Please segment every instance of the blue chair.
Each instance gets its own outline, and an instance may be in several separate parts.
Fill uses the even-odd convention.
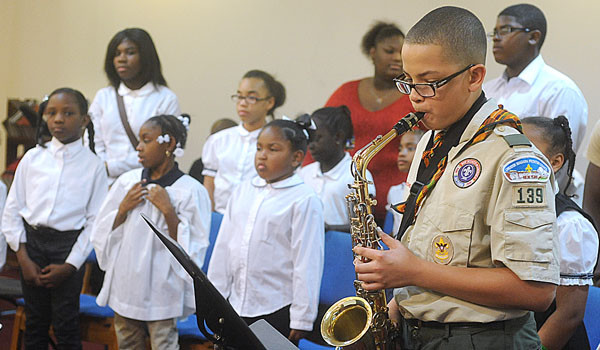
[[[216,212],[212,212],[211,221],[210,231],[209,236],[209,245],[207,250],[202,268],[201,268],[204,273],[207,273],[208,268],[210,260],[214,246],[218,233],[223,218],[223,214],[218,213]]]
[[[382,228],[385,233],[390,234],[392,233],[394,221],[393,213],[392,212],[388,210],[386,214],[386,215],[383,228]]]
[[[310,341],[306,339],[300,339],[298,346],[299,350],[331,350],[335,349],[334,347],[330,347],[317,344]]]
[[[352,243],[350,234],[336,231],[327,231],[325,235],[324,267],[320,291],[320,304],[331,305],[343,298],[355,295],[354,282],[356,276],[353,263]]]
[[[80,315],[86,315],[96,317],[110,318],[114,317],[114,311],[110,307],[106,306],[99,306],[96,302],[96,297],[91,295],[85,294],[80,294]]]
[[[201,333],[197,325],[197,320],[196,315],[191,315],[184,320],[181,320],[177,322],[178,333],[180,338],[185,340],[205,342],[207,341],[206,337]],[[209,242],[202,268],[203,273],[207,273],[210,260],[214,246],[223,217],[223,214],[212,212],[211,217],[211,221],[209,237]]]
[[[584,322],[588,337],[591,349],[596,349],[600,344],[600,287],[590,286],[588,296],[584,318]]]
[[[84,277],[84,283],[80,297],[80,324],[82,340],[93,343],[102,344],[109,350],[117,350],[118,347],[114,325],[114,312],[109,306],[99,306],[96,302],[96,296],[89,294],[91,291],[89,280],[90,281],[92,265],[98,262],[94,249],[86,259],[86,269]]]
[[[181,320],[177,322],[177,326],[178,332],[180,338],[190,338],[202,340],[206,341],[206,339],[199,329],[197,323],[197,319],[195,314],[188,316],[185,320]]]

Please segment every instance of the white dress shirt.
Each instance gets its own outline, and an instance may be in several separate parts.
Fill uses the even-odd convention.
[[[210,136],[203,147],[202,158],[204,169],[201,175],[214,177],[214,189],[213,198],[215,206],[213,210],[223,214],[233,189],[238,184],[257,175],[254,164],[254,158],[256,151],[256,146],[258,135],[262,129],[259,129],[249,132],[241,124],[236,127],[229,128],[216,133]]]
[[[319,162],[314,162],[302,168],[298,171],[298,175],[309,185],[313,188],[323,203],[325,223],[329,225],[349,225],[350,221],[345,196],[353,191],[349,189],[348,184],[352,184],[354,180],[350,170],[352,159],[348,152],[344,156],[333,168],[322,174]],[[369,194],[376,196],[375,187],[372,182],[368,187]],[[371,173],[367,170],[367,180],[374,182]]]
[[[138,161],[137,153],[131,143],[124,128],[120,116],[114,87],[110,86],[98,91],[89,109],[89,113],[93,122],[95,131],[95,150],[99,157],[106,162],[109,176],[109,182],[112,183],[120,175],[129,170],[142,167]],[[154,116],[162,114],[180,115],[180,109],[176,95],[165,86],[155,86],[150,82],[137,90],[131,90],[121,82],[117,93],[123,97],[128,122],[137,139],[141,127],[145,121]]]
[[[90,234],[98,211],[106,194],[108,186],[105,168],[101,160],[78,140],[65,145],[53,137],[45,148],[39,145],[27,152],[18,165],[13,182],[8,195],[2,218],[2,230],[11,249],[18,250],[20,242],[26,242],[26,237],[23,219],[31,226],[43,226],[62,231],[83,229],[68,256],[66,262],[78,268],[82,266],[92,249]]]
[[[390,187],[387,198],[388,202],[386,208],[388,211],[392,212],[393,216],[393,229],[391,234],[395,235],[398,231],[400,226],[403,215],[391,208],[391,206],[406,201],[408,194],[408,190],[409,188],[406,182]]]
[[[7,243],[4,234],[0,234],[0,269],[1,271],[6,262],[7,247]],[[7,195],[7,188],[4,182],[0,181],[0,213],[3,211]],[[1,228],[1,217],[0,215],[0,230]]]
[[[508,110],[521,118],[536,116],[553,118],[563,114],[568,120],[572,131],[573,147],[576,153],[585,136],[588,114],[588,106],[582,93],[575,83],[568,77],[550,66],[546,65],[540,53],[517,77],[509,79],[505,72],[499,77],[484,84],[483,89],[488,97],[493,97]]]
[[[134,169],[120,176],[112,186],[100,210],[96,224],[91,237],[97,256],[100,268],[106,272],[102,288],[97,298],[97,303],[102,306],[108,305],[119,315],[137,320],[148,321],[161,320],[190,315],[195,309],[193,283],[191,278],[143,220],[139,213],[147,214],[163,233],[168,234],[168,228],[164,216],[150,201],[146,200],[129,212],[125,222],[112,231],[112,227],[120,204],[131,187],[141,180],[142,169]],[[197,264],[201,267],[209,243],[208,239],[210,223],[210,201],[207,190],[198,182],[188,175],[184,175],[165,188],[180,221],[177,228],[177,241]]]
[[[296,174],[276,183],[268,184],[258,176],[239,185],[228,203],[215,245],[209,266],[208,277],[223,296],[227,298],[238,314],[243,317],[255,317],[270,314],[290,304],[290,329],[310,331],[316,318],[324,258],[324,225],[321,202],[312,189]]]
[[[560,250],[560,285],[593,285],[592,277],[596,262],[598,250],[598,235],[592,224],[578,212],[573,210],[568,210],[563,212],[558,216],[557,221]]]

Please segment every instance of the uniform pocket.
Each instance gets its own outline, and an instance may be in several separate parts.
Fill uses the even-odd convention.
[[[441,215],[427,216],[428,221],[434,226],[427,238],[429,241],[425,242],[429,247],[427,255],[430,260],[440,264],[447,264],[457,266],[467,266],[468,264],[474,217],[474,213],[455,207],[447,207]]]
[[[556,219],[554,213],[548,211],[532,210],[507,210],[505,213],[505,250],[506,258],[518,261],[543,262],[549,262],[552,260],[553,238],[553,224]]]

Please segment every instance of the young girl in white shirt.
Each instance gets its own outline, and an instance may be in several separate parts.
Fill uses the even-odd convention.
[[[264,319],[295,343],[312,329],[317,313],[318,302],[323,265],[324,241],[323,206],[314,191],[295,173],[295,169],[302,164],[307,145],[308,133],[295,122],[287,120],[275,120],[266,125],[258,136],[254,163],[258,176],[241,183],[232,194],[227,206],[208,269],[208,277],[241,317],[249,324],[259,319]]]
[[[129,170],[140,167],[135,148],[138,140],[131,141],[121,119],[121,115],[118,104],[118,97],[122,98],[124,109],[124,116],[132,132],[131,136],[135,138],[144,122],[152,116],[163,114],[179,115],[180,111],[177,97],[167,86],[166,81],[162,74],[160,61],[154,44],[150,36],[145,30],[138,28],[130,28],[118,32],[111,40],[108,46],[105,59],[104,69],[111,86],[99,90],[90,107],[89,113],[96,128],[95,140],[97,153],[105,163],[107,173],[111,184],[119,176]]]
[[[210,200],[203,186],[193,178],[181,172],[174,158],[182,156],[187,136],[186,127],[189,123],[189,116],[177,117],[169,115],[159,115],[151,118],[142,125],[139,132],[140,142],[137,148],[139,160],[144,169],[134,169],[120,176],[112,186],[100,210],[92,238],[100,268],[106,272],[103,285],[97,299],[99,305],[108,305],[115,311],[115,328],[120,349],[144,349],[148,335],[153,349],[178,349],[176,318],[191,314],[195,308],[192,280],[158,239],[139,214],[144,212],[165,232],[182,246],[198,265],[202,263],[208,244],[208,235],[210,224]]]
[[[234,187],[241,182],[256,176],[253,161],[257,137],[260,131],[265,124],[267,116],[273,117],[274,110],[283,104],[286,96],[284,86],[268,73],[258,70],[251,70],[245,74],[240,82],[236,93],[230,97],[236,105],[237,114],[242,122],[239,126],[220,131],[210,136],[204,146],[202,155],[203,165],[204,185],[207,189],[212,201],[214,211],[223,213]]]
[[[524,188],[522,192],[515,193],[516,200],[533,205],[543,200],[556,200],[557,224],[559,233],[560,255],[560,284],[556,291],[556,299],[547,311],[535,313],[540,338],[543,345],[549,349],[590,349],[586,332],[583,322],[589,286],[593,284],[592,279],[598,251],[598,237],[590,216],[584,212],[568,197],[563,193],[554,195]],[[531,117],[522,119],[524,133],[548,159],[555,173],[567,163],[567,177],[571,179],[575,163],[575,155],[568,120],[563,115],[553,119],[542,117]]]
[[[25,345],[27,349],[48,349],[49,338],[48,333],[51,324],[59,348],[81,349],[79,322],[79,300],[84,269],[80,269],[93,248],[89,239],[97,212],[107,192],[108,184],[102,161],[93,153],[94,142],[89,143],[91,150],[84,147],[81,138],[83,131],[88,127],[88,134],[93,136],[93,131],[87,111],[87,101],[81,93],[69,88],[60,88],[51,93],[41,113],[51,137],[50,141],[44,143],[40,137],[37,146],[26,153],[18,165],[2,216],[2,231],[9,245],[16,253],[21,269],[26,318]]]
[[[408,172],[413,160],[417,145],[424,133],[424,131],[420,129],[414,129],[402,135],[398,151],[397,166],[400,172]],[[393,213],[393,229],[390,234],[396,235],[400,226],[402,218],[402,214],[399,213],[391,207],[402,202],[407,198],[408,194],[406,192],[409,187],[405,181],[403,183],[396,185],[390,187],[387,197],[387,210]]]
[[[349,216],[345,196],[351,192],[347,184],[352,184],[354,180],[350,170],[352,158],[345,150],[353,146],[353,128],[349,110],[345,105],[337,107],[327,107],[315,110],[309,119],[316,125],[316,130],[311,130],[311,135],[308,147],[315,162],[301,168],[298,173],[305,183],[311,186],[319,196],[324,206],[325,229],[349,232]],[[370,184],[369,189],[369,195],[375,196],[375,184]],[[372,174],[367,170],[367,179],[373,182]]]

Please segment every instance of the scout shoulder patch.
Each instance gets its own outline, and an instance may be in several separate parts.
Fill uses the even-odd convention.
[[[459,162],[454,169],[453,175],[453,179],[456,186],[460,188],[466,188],[470,186],[477,181],[481,173],[481,163],[477,160],[473,158],[468,158]]]
[[[448,236],[444,235],[436,235],[432,241],[432,250],[433,260],[437,263],[442,264],[446,264],[450,263],[453,257],[454,252],[453,245],[451,241]]]
[[[505,177],[508,181],[513,183],[528,182],[547,182],[551,173],[550,167],[545,162],[538,158],[531,156],[526,156],[514,159],[506,163],[503,167],[503,172]]]

